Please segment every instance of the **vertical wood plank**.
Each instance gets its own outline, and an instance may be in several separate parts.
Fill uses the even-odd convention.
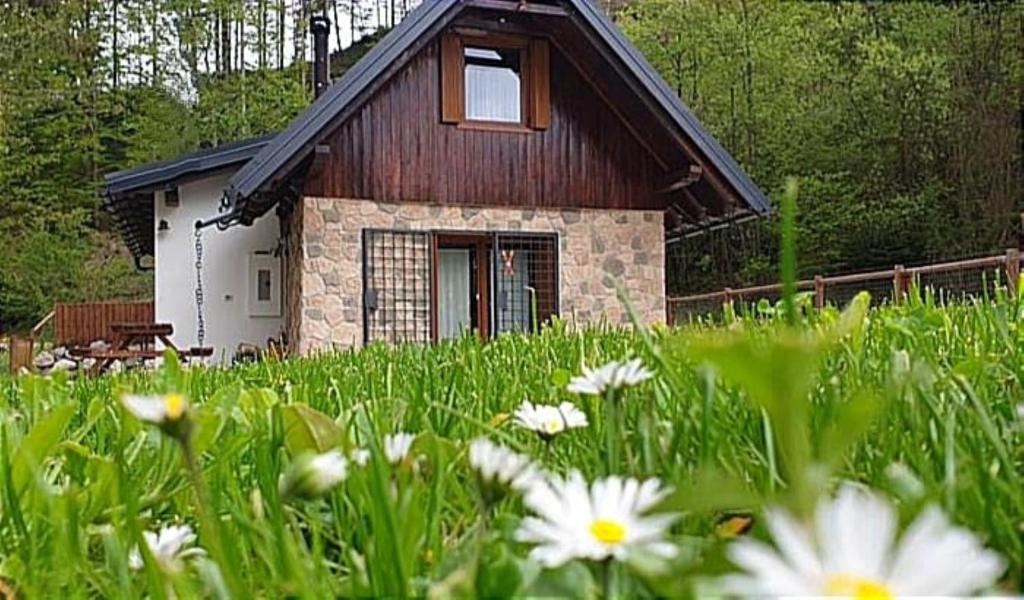
[[[572,64],[553,46],[548,46],[549,92],[549,122],[547,128],[524,131],[476,130],[442,122],[443,99],[444,82],[442,42],[428,46],[349,119],[327,137],[333,149],[323,187],[324,196],[449,205],[516,206],[546,208],[603,208],[664,209],[665,199],[655,193],[664,174],[662,168]],[[461,61],[457,72],[458,98],[463,99]]]

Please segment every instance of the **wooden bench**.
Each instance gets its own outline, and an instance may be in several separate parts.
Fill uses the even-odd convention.
[[[210,357],[213,353],[213,349],[208,347],[193,347],[185,349],[178,349],[169,338],[173,333],[173,325],[168,323],[134,323],[111,323],[112,343],[111,348],[103,349],[84,348],[76,350],[76,356],[82,358],[92,358],[96,361],[90,369],[90,374],[99,374],[109,369],[115,361],[157,359],[165,353],[155,349],[155,341],[159,340],[166,348],[174,350],[180,359],[192,357]]]

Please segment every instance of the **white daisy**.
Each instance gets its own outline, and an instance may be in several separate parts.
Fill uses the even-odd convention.
[[[182,570],[183,560],[193,556],[205,555],[204,549],[197,547],[192,547],[196,540],[196,536],[189,525],[173,525],[162,528],[158,533],[150,531],[143,532],[143,537],[152,555],[161,569],[169,573],[177,573]],[[139,549],[135,546],[129,554],[129,566],[134,570],[141,570],[144,565],[143,557]]]
[[[574,559],[587,559],[599,561],[611,558],[624,561],[632,552],[647,553],[664,558],[674,557],[678,549],[663,539],[665,532],[678,516],[673,514],[646,515],[669,492],[655,479],[640,482],[615,476],[593,482],[589,487],[579,471],[572,471],[567,480],[549,479],[537,481],[524,496],[524,504],[537,515],[524,518],[515,536],[518,541],[536,544],[529,556],[546,567],[554,568]]]
[[[384,441],[384,453],[390,463],[395,464],[401,463],[407,456],[415,439],[416,435],[405,432],[400,432],[395,434],[385,436]]]
[[[145,396],[129,395],[122,397],[122,403],[129,412],[142,422],[158,425],[163,425],[167,423],[180,421],[187,416],[189,409],[189,404],[183,395],[176,393],[171,393],[164,395]]]
[[[557,406],[540,404],[534,404],[529,401],[525,401],[514,411],[514,423],[518,426],[535,432],[544,439],[550,439],[570,428],[579,428],[588,426],[588,421],[585,413],[569,402],[564,402]]]
[[[529,457],[519,454],[504,446],[494,443],[487,438],[481,437],[471,442],[469,449],[469,462],[471,466],[477,473],[482,484],[486,486],[494,486],[511,489],[522,492],[530,488],[540,476],[540,472]]]
[[[296,458],[286,473],[282,474],[279,485],[280,492],[283,497],[297,497],[309,499],[323,495],[345,480],[347,476],[347,461],[339,450],[335,449],[321,454],[306,453]]]
[[[190,406],[186,398],[180,393],[170,393],[161,396],[157,395],[151,396],[126,395],[122,397],[122,404],[134,417],[143,422],[158,426],[168,435],[182,441],[188,437],[191,431]]]
[[[356,448],[351,452],[350,457],[351,461],[360,467],[365,467],[368,463],[371,457],[371,454],[369,450],[364,448]]]
[[[940,596],[964,597],[992,585],[1006,567],[999,555],[985,549],[973,534],[950,524],[941,511],[934,507],[926,508],[903,534],[902,539],[896,541],[897,515],[892,505],[873,493],[845,484],[835,498],[822,501],[816,509],[813,528],[805,527],[784,511],[770,509],[766,516],[766,522],[777,549],[751,539],[743,539],[730,546],[729,557],[746,573],[725,578],[724,583],[729,592],[746,597],[783,596],[817,597],[836,596],[855,598],[891,599],[903,597]]]
[[[603,395],[606,391],[637,385],[653,377],[653,373],[644,367],[641,360],[639,358],[624,362],[612,361],[595,370],[583,367],[583,374],[572,379],[567,388],[569,392],[588,395]]]

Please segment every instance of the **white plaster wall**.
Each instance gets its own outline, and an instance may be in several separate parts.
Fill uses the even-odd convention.
[[[205,345],[214,348],[214,361],[230,361],[239,343],[246,342],[265,348],[268,338],[279,337],[283,324],[282,317],[250,317],[249,300],[250,272],[250,255],[257,251],[272,251],[277,245],[280,233],[277,215],[270,212],[249,227],[236,226],[222,232],[213,226],[203,230],[204,251],[203,274],[205,303],[204,312],[206,328]],[[174,327],[173,343],[180,348],[196,346],[195,265],[194,222],[215,216],[230,173],[184,183],[179,188],[179,207],[166,207],[162,191],[155,194],[155,308],[157,321],[171,323]],[[160,220],[167,220],[169,231],[159,231]],[[281,294],[282,272],[279,277],[276,293]]]

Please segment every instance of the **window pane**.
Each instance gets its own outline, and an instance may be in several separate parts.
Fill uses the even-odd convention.
[[[269,302],[271,299],[271,271],[268,269],[259,269],[257,275],[257,300],[261,302]]]
[[[366,341],[388,341],[394,343],[421,341],[426,342],[431,340],[431,278],[430,233],[422,232],[364,230],[364,324]]]
[[[497,334],[513,331],[533,331],[535,324],[542,324],[558,313],[558,238],[554,235],[538,234],[500,234],[496,236],[495,269],[495,330]]]
[[[522,121],[521,102],[520,52],[516,49],[494,49],[467,47],[465,51],[465,66],[466,116],[468,120],[493,121],[518,123]]]

